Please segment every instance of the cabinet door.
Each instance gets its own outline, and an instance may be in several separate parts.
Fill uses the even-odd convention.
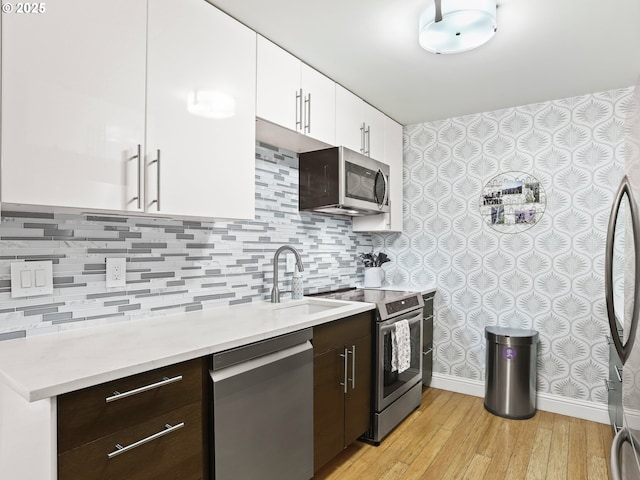
[[[335,349],[314,357],[314,472],[318,471],[321,467],[343,450],[344,446],[344,386],[339,384],[344,381],[344,358],[339,355],[343,353],[343,349]]]
[[[169,0],[155,0],[149,4],[147,71],[147,145],[146,168],[147,172],[146,195],[147,210],[164,214],[222,218],[253,218],[254,211],[255,139],[255,95],[256,39],[255,33],[203,0],[187,0],[180,2],[180,15],[176,17],[176,3]]]
[[[355,358],[353,353],[349,354],[348,369],[349,373],[347,394],[345,398],[345,446],[349,445],[369,429],[371,418],[371,377],[372,373],[371,336],[366,336],[356,340],[352,345],[347,345],[348,350],[352,353],[355,349]]]
[[[386,116],[384,119],[384,162],[390,166],[390,196],[389,231],[401,232],[403,227],[403,126]]]
[[[364,102],[358,97],[341,86],[336,84],[336,144],[343,146],[360,153],[364,153],[364,136],[363,125],[364,121],[363,116]]]
[[[302,131],[303,104],[301,99],[296,97],[300,95],[301,76],[301,61],[281,48],[258,34],[257,47],[257,97],[256,116],[292,130]]]
[[[320,141],[333,145],[335,144],[335,124],[336,120],[335,101],[335,82],[303,63],[301,63],[301,82],[304,106],[303,133]]]
[[[373,159],[384,162],[385,152],[385,121],[386,115],[365,102],[363,102],[363,112],[362,117],[365,124],[365,154]]]
[[[390,212],[382,214],[353,218],[353,231],[388,231],[401,232],[403,227],[403,168],[402,145],[402,126],[385,115],[384,122],[384,156],[381,160],[390,166]]]
[[[0,190],[2,202],[113,210],[139,210],[136,199],[140,182],[136,156],[138,143],[143,149],[144,123],[146,1],[142,0],[59,0],[46,4],[46,12],[39,14],[3,14],[2,71],[2,177]]]

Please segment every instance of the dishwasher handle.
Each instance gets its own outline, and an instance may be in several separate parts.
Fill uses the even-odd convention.
[[[311,342],[307,340],[306,342],[272,353],[256,358],[251,359],[222,369],[210,371],[210,375],[214,383],[226,380],[231,377],[243,374],[260,368],[270,364],[275,363],[286,358],[301,354],[309,350],[313,350]]]
[[[301,344],[312,339],[312,328],[306,329],[259,341],[213,354],[213,371],[221,370],[246,361],[284,350],[290,347]]]

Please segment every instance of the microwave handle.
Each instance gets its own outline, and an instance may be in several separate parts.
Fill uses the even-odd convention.
[[[379,207],[383,208],[382,207],[387,204],[388,199],[389,191],[388,179],[387,178],[382,171],[380,168],[376,174],[376,181],[379,175],[382,179],[384,183],[384,195],[381,203],[377,200],[379,200],[375,194],[375,197]],[[377,185],[377,181],[373,183]]]

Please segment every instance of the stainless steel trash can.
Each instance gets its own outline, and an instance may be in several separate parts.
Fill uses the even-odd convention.
[[[524,419],[534,417],[536,410],[536,378],[537,370],[536,366],[537,356],[538,332],[534,330],[516,329],[491,326],[485,328],[486,350],[485,398],[484,405],[487,410],[496,415],[513,419]]]

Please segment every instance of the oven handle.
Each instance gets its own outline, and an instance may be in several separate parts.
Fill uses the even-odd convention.
[[[385,333],[395,329],[395,323],[406,318],[399,317],[387,321],[388,325],[383,325],[379,328],[381,333]],[[422,310],[413,316],[405,319],[409,321],[409,326],[417,322],[422,321]]]

